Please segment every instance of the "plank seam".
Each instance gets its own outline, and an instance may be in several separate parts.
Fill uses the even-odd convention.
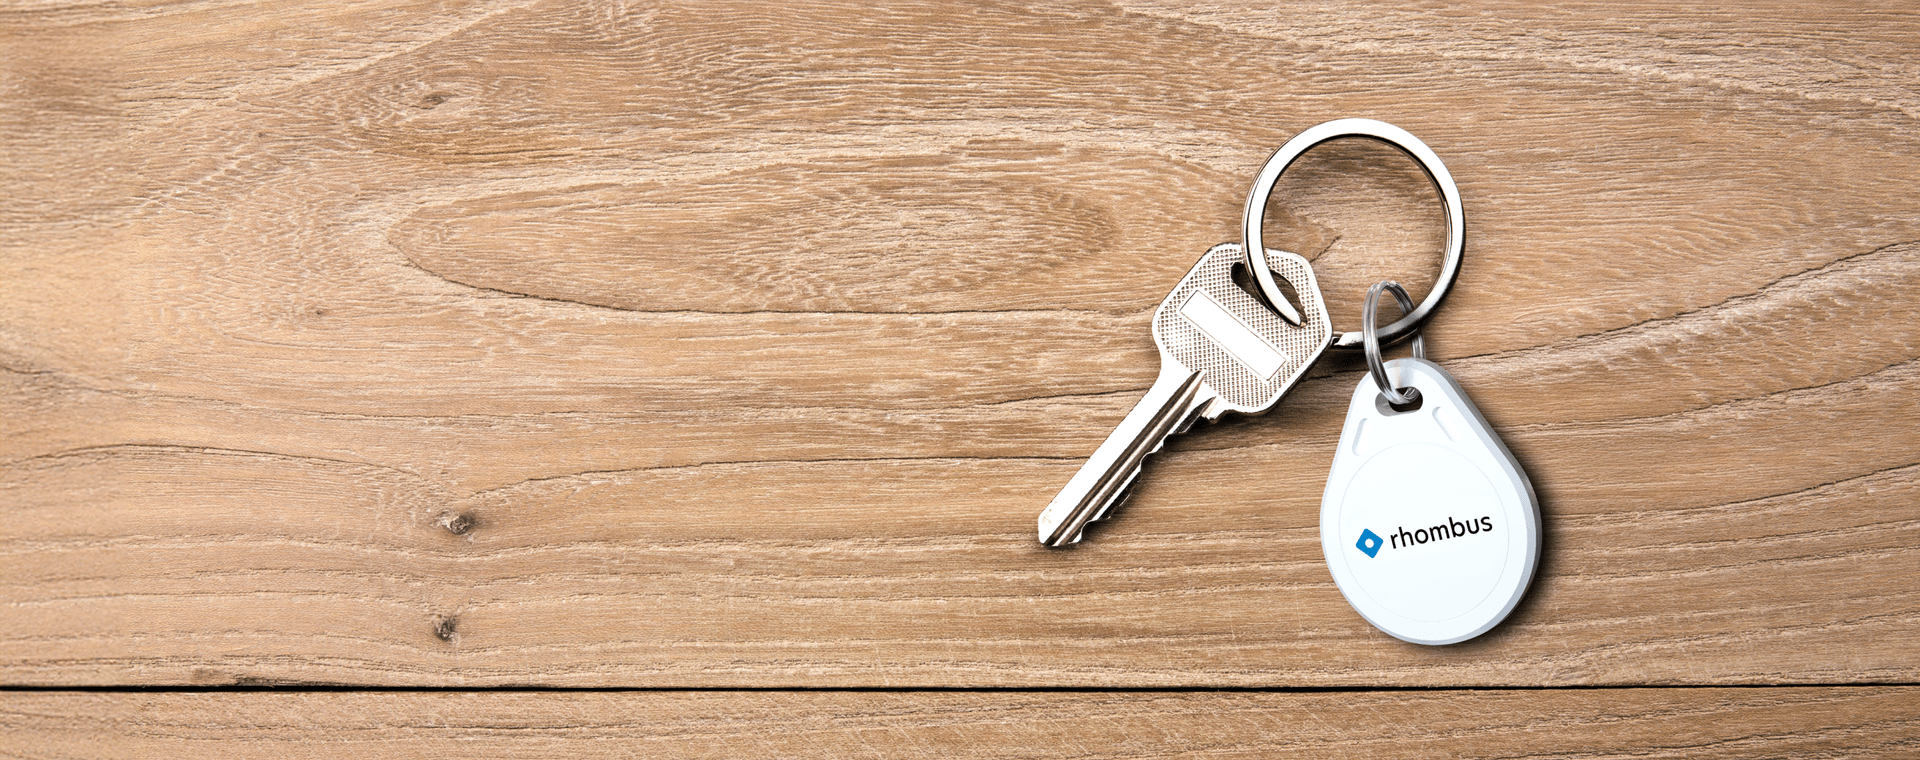
[[[894,687],[723,686],[597,687],[517,686],[468,687],[460,686],[372,686],[293,684],[283,686],[254,684],[199,686],[68,686],[0,685],[0,693],[373,693],[898,693],[977,693],[1010,694],[1070,693],[1181,694],[1229,693],[1264,694],[1348,694],[1414,692],[1609,691],[1662,690],[1838,689],[1917,688],[1920,682],[1876,681],[1864,682],[1753,683],[1745,684],[1637,684],[1454,686],[1395,685],[1364,687],[1337,686],[1315,687],[1303,686],[1283,687],[1227,686],[1205,687],[1163,686],[1030,686],[1026,687],[964,686]]]

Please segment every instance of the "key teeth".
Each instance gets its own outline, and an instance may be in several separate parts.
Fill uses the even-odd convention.
[[[1134,475],[1115,497],[1110,500],[1082,524],[1081,529],[1055,543],[1048,542],[1051,532],[1041,526],[1039,538],[1042,543],[1051,547],[1059,547],[1079,543],[1084,536],[1086,527],[1095,522],[1107,519],[1115,509],[1123,505],[1131,496],[1134,483],[1139,475],[1137,471]]]

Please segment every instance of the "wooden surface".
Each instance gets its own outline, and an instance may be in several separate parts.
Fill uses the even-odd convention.
[[[1283,745],[1286,757],[1317,758],[1702,758],[1907,756],[1920,749],[1920,720],[1912,687],[1789,688],[1276,694],[1228,693],[907,693],[683,692],[247,694],[17,694],[0,696],[0,737],[28,755],[56,757],[187,757],[211,747],[230,758],[398,757],[618,757],[719,758],[759,757],[1272,758]]]
[[[408,717],[389,726],[419,751],[484,735],[430,729],[444,702],[518,716],[495,687],[872,688],[885,692],[565,693],[605,716],[625,699],[666,700],[633,730],[671,735],[704,705],[741,711],[733,742],[781,721],[783,699],[864,717],[919,698],[1017,723],[1058,721],[1049,705],[1111,699],[1106,721],[1206,732],[1213,749],[1326,741],[1263,716],[1326,709],[1434,732],[1454,714],[1499,727],[1605,706],[1620,716],[1516,747],[1722,748],[1733,754],[1913,753],[1920,677],[1920,206],[1920,16],[1903,3],[1713,8],[1442,4],[1401,11],[1342,5],[701,4],[377,2],[349,6],[204,3],[13,5],[0,18],[0,681],[1,749],[28,755],[140,753],[258,734],[285,741],[284,704],[312,704],[314,727],[349,726],[361,699]],[[1261,161],[1295,131],[1343,115],[1382,118],[1413,131],[1444,157],[1464,195],[1470,233],[1463,276],[1425,335],[1527,468],[1542,502],[1546,550],[1530,595],[1502,627],[1457,647],[1408,646],[1367,626],[1331,584],[1317,545],[1318,502],[1358,360],[1325,360],[1272,415],[1198,429],[1154,459],[1126,510],[1070,551],[1039,547],[1033,517],[1155,376],[1149,313],[1206,246],[1236,237],[1242,198]],[[1390,149],[1348,140],[1312,152],[1285,176],[1268,215],[1269,243],[1312,258],[1338,329],[1355,329],[1363,288],[1391,276],[1423,292],[1436,275],[1442,222],[1424,177]],[[1335,693],[926,693],[916,687],[1349,689]],[[1602,691],[1435,692],[1486,707],[1456,714],[1384,687],[1609,687]],[[984,755],[1027,752],[1036,734],[1007,731],[962,747]],[[1740,716],[1689,745],[1667,714]],[[152,720],[165,729],[109,746],[87,736]],[[938,713],[889,740],[945,744]],[[300,697],[222,688],[345,686]],[[352,693],[399,685],[476,691]]]

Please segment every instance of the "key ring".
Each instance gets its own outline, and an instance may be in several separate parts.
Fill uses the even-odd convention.
[[[1326,122],[1307,129],[1288,141],[1267,160],[1249,193],[1243,217],[1243,249],[1264,301],[1291,324],[1301,324],[1299,312],[1287,301],[1269,269],[1261,229],[1266,204],[1280,175],[1301,155],[1320,143],[1343,137],[1364,137],[1386,143],[1412,158],[1438,190],[1444,206],[1448,233],[1442,270],[1434,288],[1417,307],[1377,334],[1378,341],[1390,345],[1415,332],[1445,297],[1459,274],[1464,248],[1464,219],[1458,188],[1445,166],[1431,149],[1407,131],[1378,120],[1351,118]],[[1362,332],[1339,333],[1332,346],[1351,349],[1365,342]],[[1368,320],[1373,308],[1367,307]]]
[[[1413,301],[1403,286],[1394,281],[1382,281],[1370,287],[1365,298],[1362,319],[1362,332],[1365,357],[1372,377],[1389,405],[1397,409],[1417,403],[1420,399],[1419,389],[1409,386],[1403,390],[1394,388],[1387,375],[1381,355],[1381,341],[1376,328],[1376,313],[1380,294],[1384,290],[1392,293],[1404,314],[1413,308]],[[1413,337],[1412,356],[1424,360],[1424,342],[1416,327]]]

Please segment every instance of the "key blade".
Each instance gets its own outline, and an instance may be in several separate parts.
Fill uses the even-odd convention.
[[[1036,535],[1043,544],[1056,547],[1080,541],[1085,525],[1110,513],[1136,477],[1146,456],[1160,449],[1165,437],[1185,431],[1198,419],[1216,420],[1225,413],[1260,414],[1272,408],[1330,343],[1331,331],[1309,264],[1300,256],[1280,251],[1268,251],[1273,270],[1295,285],[1305,317],[1304,323],[1292,326],[1234,281],[1234,268],[1243,258],[1238,245],[1224,243],[1209,250],[1165,298],[1153,317],[1153,337],[1160,350],[1161,372],[1153,387],[1039,516]]]
[[[1038,517],[1038,539],[1053,548],[1078,541],[1086,524],[1106,510],[1132,480],[1147,455],[1158,449],[1167,437],[1190,421],[1192,416],[1214,399],[1212,394],[1204,394],[1203,372],[1192,371],[1163,358],[1163,368],[1156,382]]]

